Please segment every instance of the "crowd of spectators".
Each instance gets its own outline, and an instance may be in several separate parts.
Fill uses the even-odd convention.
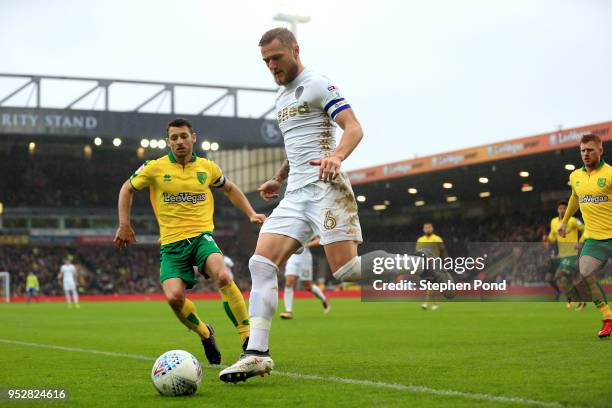
[[[407,217],[395,223],[387,222],[384,215],[374,221],[362,222],[363,234],[367,242],[415,242],[422,233],[423,221],[433,221],[436,233],[444,238],[450,256],[461,256],[470,252],[467,243],[482,242],[533,243],[527,246],[514,245],[494,249],[496,259],[504,259],[509,268],[498,268],[490,279],[508,278],[513,283],[542,282],[544,273],[550,268],[550,249],[543,245],[550,220],[555,214],[554,208],[521,208],[500,199],[485,215],[469,218],[457,213],[425,219]],[[112,208],[116,207],[117,193],[122,183],[144,160],[137,157],[134,152],[117,150],[97,150],[90,158],[77,152],[45,155],[41,157],[21,150],[5,150],[0,151],[0,174],[11,174],[11,177],[0,177],[0,201],[7,207],[80,208]],[[39,276],[42,293],[48,295],[61,294],[61,287],[56,277],[63,257],[68,254],[72,255],[81,272],[80,277],[81,291],[89,294],[128,293],[157,293],[161,291],[158,280],[159,268],[159,248],[155,245],[139,245],[122,252],[110,245],[0,245],[0,271],[5,270],[11,272],[14,294],[22,294],[27,273],[33,271]],[[234,239],[226,239],[219,242],[220,246],[235,262],[234,272],[237,283],[242,289],[249,290],[250,280],[247,264],[253,248],[240,248]],[[324,259],[323,250],[314,249],[315,266],[318,276],[330,281],[331,275]],[[148,194],[136,194],[133,207],[148,208]],[[138,233],[152,233],[153,226],[144,221],[134,220]],[[210,280],[201,279],[195,291],[212,291],[217,290]],[[223,215],[230,210],[227,206],[220,206],[216,215]],[[234,216],[229,213],[217,219],[228,220]],[[230,223],[223,228],[237,228]]]
[[[75,207],[112,207],[116,205],[117,195],[122,184],[144,161],[130,151],[98,151],[88,159],[77,155],[47,155],[39,157],[20,150],[9,152],[0,150],[0,174],[12,176],[10,177],[0,177],[0,201],[7,207],[43,207],[52,208]],[[147,206],[148,195],[144,194],[135,196],[134,206]]]
[[[63,295],[62,285],[57,277],[64,258],[69,256],[77,267],[79,292],[86,294],[138,294],[161,293],[159,282],[159,247],[155,245],[137,245],[121,251],[112,245],[0,245],[0,271],[9,271],[11,278],[11,289],[14,296],[24,295],[26,276],[31,270],[39,278],[41,294],[48,296]],[[237,284],[244,290],[250,289],[250,281],[247,266],[249,254],[240,252],[234,243],[228,242],[223,246],[225,254],[232,258],[235,264],[233,270]],[[198,284],[193,290],[199,292],[214,292],[216,288],[211,280],[205,280],[202,276]]]
[[[64,256],[71,255],[81,271],[80,286],[83,293],[94,294],[157,293],[162,292],[158,282],[159,266],[159,248],[155,245],[137,245],[122,251],[111,245],[71,245],[67,246],[47,245],[1,245],[0,250],[0,269],[9,271],[13,279],[13,290],[16,295],[23,294],[26,275],[31,270],[39,276],[42,294],[57,295],[62,293],[60,285],[56,278]],[[528,215],[518,213],[511,215],[474,220],[441,220],[434,223],[436,233],[444,237],[450,256],[464,256],[471,251],[481,251],[483,247],[492,254],[490,259],[499,261],[488,279],[509,279],[511,283],[526,284],[543,281],[543,277],[550,265],[550,248],[543,241],[551,214],[545,213]],[[422,222],[410,224],[393,226],[367,225],[363,228],[367,242],[414,242],[422,233]],[[235,264],[233,270],[236,282],[244,290],[250,289],[250,279],[247,264],[254,248],[240,248],[235,238],[219,237],[219,245]],[[331,276],[324,260],[323,252],[320,248],[314,250],[317,275],[329,281]],[[194,291],[211,292],[216,290],[213,282],[202,278]],[[500,245],[480,247],[469,243],[504,242]]]

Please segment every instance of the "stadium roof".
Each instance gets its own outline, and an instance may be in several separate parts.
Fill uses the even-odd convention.
[[[360,214],[387,212],[406,214],[415,212],[466,209],[486,205],[483,199],[505,197],[517,204],[528,206],[544,204],[548,206],[558,200],[569,198],[568,178],[570,171],[582,165],[577,145],[580,139],[585,133],[595,133],[603,139],[605,151],[612,149],[612,121],[565,130],[553,132],[409,160],[385,164],[349,172],[360,209]]]
[[[275,120],[271,120],[266,117],[273,109],[271,102],[276,90],[269,88],[239,87],[216,85],[96,78],[52,76],[0,73],[0,80],[9,84],[8,93],[0,91],[0,136],[6,140],[21,140],[25,136],[47,141],[70,140],[99,137],[113,138],[120,137],[137,146],[142,138],[164,138],[166,123],[179,116],[191,121],[197,133],[209,140],[223,143],[225,148],[260,147],[283,146],[282,136]],[[239,104],[240,100],[255,95],[265,101],[270,100],[270,105],[258,106],[258,113],[248,112]]]
[[[470,165],[474,165],[523,156],[527,156],[542,153],[577,147],[579,141],[584,134],[593,133],[599,136],[605,141],[612,141],[612,122],[604,122],[604,123],[589,125],[571,129],[557,131],[490,144],[407,160],[354,170],[348,172],[352,185],[359,185],[379,181],[395,179],[413,175],[457,168]]]

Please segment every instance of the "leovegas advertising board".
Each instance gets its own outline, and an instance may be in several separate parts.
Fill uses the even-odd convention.
[[[603,123],[532,136],[445,153],[355,170],[348,172],[352,184],[355,185],[433,171],[503,159],[513,157],[528,155],[568,148],[577,147],[580,139],[584,134],[593,133],[599,136],[605,141],[612,140],[612,121]]]

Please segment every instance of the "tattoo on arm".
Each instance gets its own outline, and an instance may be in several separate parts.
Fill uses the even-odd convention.
[[[285,160],[275,176],[272,178],[274,179],[282,183],[282,182],[288,178],[289,170],[289,164],[288,160]]]

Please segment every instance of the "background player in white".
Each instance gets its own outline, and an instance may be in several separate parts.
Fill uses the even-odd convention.
[[[224,260],[224,263],[228,272],[232,279],[234,277],[232,268],[234,267],[234,263],[232,259],[229,256],[225,255],[223,256]]]
[[[72,307],[71,299],[70,295],[72,294],[72,300],[74,303],[76,308],[80,308],[79,304],[77,288],[77,269],[75,265],[71,263],[71,256],[64,257],[64,263],[61,267],[58,276],[58,280],[62,282],[64,293],[65,291],[66,300],[68,307]]]
[[[357,204],[347,175],[341,172],[341,164],[357,146],[363,137],[363,131],[353,111],[334,83],[325,77],[305,68],[300,59],[300,48],[293,34],[285,28],[276,28],[265,33],[260,40],[262,58],[280,88],[276,99],[277,120],[284,137],[287,159],[275,177],[261,185],[259,189],[262,198],[266,200],[277,197],[282,183],[288,181],[285,196],[261,229],[255,252],[249,262],[252,284],[250,303],[251,334],[247,350],[237,363],[221,371],[220,379],[227,382],[243,381],[255,375],[269,373],[274,365],[269,353],[269,331],[278,303],[278,265],[282,265],[300,246],[304,246],[313,234],[319,235],[331,270],[335,278],[342,281],[358,281],[361,276],[361,261],[357,254],[357,245],[362,242],[361,230],[357,213]],[[335,127],[336,122],[344,131],[340,143],[336,146]]]
[[[319,245],[320,241],[320,237],[313,237],[304,248],[303,253],[296,253],[290,256],[285,267],[284,309],[286,310],[279,316],[283,319],[292,319],[294,289],[298,280],[300,281],[304,289],[313,293],[317,298],[321,300],[324,311],[327,315],[330,309],[328,301],[321,289],[315,284],[313,286],[313,260],[310,248]]]

